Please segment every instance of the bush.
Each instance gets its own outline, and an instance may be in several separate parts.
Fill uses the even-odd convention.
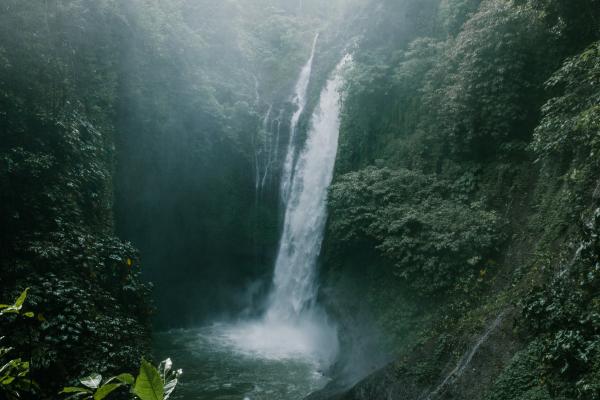
[[[567,60],[563,65],[546,83],[547,89],[556,95],[543,106],[543,119],[535,131],[533,145],[534,150],[541,158],[574,158],[582,162],[593,163],[600,151],[600,92],[597,87],[600,80],[600,42],[596,42],[582,53]]]
[[[522,326],[530,334],[538,337],[542,347],[542,361],[551,391],[555,394],[562,394],[580,399],[593,400],[600,399],[600,389],[597,379],[600,374],[600,341],[600,296],[598,291],[600,285],[600,213],[600,207],[592,216],[591,220],[582,226],[581,244],[572,260],[563,263],[559,272],[547,286],[532,289],[521,305],[523,315]]]
[[[501,220],[495,212],[486,210],[481,202],[468,201],[464,195],[464,185],[468,185],[468,180],[458,181],[455,184],[413,171],[370,168],[344,175],[331,187],[330,202],[331,215],[329,229],[334,242],[347,249],[361,241],[368,241],[387,259],[395,266],[396,275],[407,282],[410,286],[423,295],[429,295],[454,287],[460,280],[478,278],[491,263],[491,257],[495,254],[501,239],[500,228]]]

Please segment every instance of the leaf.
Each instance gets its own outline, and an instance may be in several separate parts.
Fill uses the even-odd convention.
[[[129,385],[133,385],[135,381],[135,378],[130,374],[126,373],[123,373],[119,375],[118,376],[112,377],[105,382],[109,383],[115,380],[117,380],[125,384]]]
[[[144,359],[142,359],[140,370],[133,389],[133,393],[141,399],[144,400],[164,400],[164,386],[158,370]]]
[[[91,393],[91,391],[90,390],[86,388],[76,387],[64,387],[60,393],[62,394],[65,393]]]
[[[75,393],[70,396],[69,396],[64,400],[71,400],[83,398],[87,399],[91,399],[91,392],[87,393],[88,392],[79,392]]]
[[[123,386],[120,382],[116,384],[106,384],[100,387],[94,394],[94,400],[101,400],[103,399],[109,394],[119,387]]]
[[[34,313],[32,312],[27,312],[23,314],[25,317],[32,318],[34,317]]]
[[[18,314],[18,308],[17,310],[14,306],[10,306],[4,309],[0,310],[0,315],[9,314]]]
[[[12,383],[15,379],[15,378],[11,376],[7,376],[7,377],[2,379],[0,382],[0,383],[4,385],[8,385]]]
[[[80,382],[85,386],[92,389],[97,389],[99,386],[102,380],[102,376],[99,374],[95,373],[81,379]]]
[[[29,289],[30,288],[26,288],[20,295],[15,302],[14,306],[18,309],[20,309],[24,303],[26,299]]]

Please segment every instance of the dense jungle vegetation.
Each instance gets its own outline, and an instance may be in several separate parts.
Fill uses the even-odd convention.
[[[599,147],[600,131],[600,46],[600,4],[596,1],[383,1],[375,27],[361,40],[352,77],[348,79],[335,181],[330,193],[330,216],[323,257],[324,279],[330,286],[323,294],[350,332],[353,325],[376,325],[388,340],[386,351],[395,353],[396,361],[349,392],[342,398],[408,398],[422,398],[424,392],[433,398],[490,399],[599,399],[600,395],[598,300],[598,220],[600,213]],[[347,346],[358,348],[349,358],[348,363],[371,363],[372,346],[363,333],[346,335]],[[340,377],[357,373],[353,368],[339,368]],[[484,345],[473,347],[481,337]]]
[[[70,395],[87,396],[107,384],[114,398],[136,396],[136,382],[161,380],[161,398],[167,398],[179,372],[152,367],[152,330],[209,322],[224,316],[259,313],[269,285],[281,226],[279,177],[294,107],[288,99],[316,32],[320,32],[307,108],[313,110],[323,84],[344,49],[352,49],[354,64],[345,81],[337,162],[327,204],[329,215],[319,265],[319,300],[338,324],[341,352],[330,372],[331,382],[311,398],[367,399],[600,400],[600,0],[354,0],[318,1],[254,0],[248,2],[199,0],[1,0],[0,9],[0,299],[0,361],[0,397],[55,399],[64,386],[71,386]],[[300,134],[307,130],[308,116],[300,117]],[[96,375],[122,377],[107,381]]]

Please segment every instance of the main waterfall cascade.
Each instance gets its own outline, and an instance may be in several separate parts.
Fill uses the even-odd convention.
[[[309,61],[303,68],[296,89],[297,107],[291,121],[292,131],[286,164],[289,168],[289,182],[286,181],[285,168],[281,186],[282,194],[287,193],[285,197],[285,218],[275,265],[272,290],[265,315],[259,320],[224,327],[223,336],[238,353],[273,359],[301,358],[315,363],[321,368],[325,368],[333,362],[337,354],[338,344],[336,327],[328,319],[325,313],[316,303],[317,290],[316,265],[321,246],[326,218],[326,207],[327,191],[332,179],[339,137],[341,92],[343,81],[343,73],[351,62],[351,56],[347,54],[337,66],[321,92],[319,102],[310,120],[306,141],[300,151],[295,150],[293,137],[296,126],[306,102],[305,97],[311,70],[314,46]],[[294,164],[294,153],[299,153]]]
[[[338,143],[343,73],[351,63],[351,57],[347,54],[337,66],[321,92],[318,104],[311,116],[305,142],[301,145],[291,137],[286,160],[281,186],[285,208],[284,222],[275,265],[272,288],[264,315],[256,320],[216,324],[192,330],[183,330],[163,334],[157,342],[166,347],[157,349],[159,354],[172,357],[186,371],[185,380],[178,388],[175,396],[182,400],[194,399],[299,400],[314,391],[324,387],[329,379],[321,373],[334,362],[338,351],[337,330],[317,303],[316,265],[320,250],[326,218],[327,192],[332,179]],[[291,136],[295,135],[299,119],[306,105],[306,92],[310,78],[316,37],[310,59],[301,71],[294,97],[297,108],[291,120]],[[266,167],[256,174],[258,192],[267,173]]]
[[[312,308],[316,296],[315,273],[315,265],[320,250],[326,216],[326,201],[327,191],[332,179],[337,149],[339,131],[340,93],[342,81],[341,72],[350,59],[347,55],[334,71],[334,75],[327,83],[321,94],[319,104],[313,115],[305,146],[295,165],[288,199],[286,203],[284,226],[274,272],[274,288],[267,317],[276,320],[288,320],[300,315],[306,308]]]

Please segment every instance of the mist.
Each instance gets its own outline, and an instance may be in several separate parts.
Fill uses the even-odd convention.
[[[402,0],[2,0],[0,8],[0,399],[254,400],[435,400],[600,399],[599,295],[600,223],[600,96],[600,0]]]
[[[323,36],[319,59],[324,59],[320,68],[327,70],[337,48],[346,45],[338,35],[350,36],[339,17],[349,12],[350,5],[343,2],[251,2],[243,6],[234,2],[205,2],[183,2],[178,11],[183,21],[175,20],[159,5],[156,13],[166,28],[162,38],[169,54],[159,54],[161,49],[146,51],[142,45],[147,33],[142,25],[130,35],[124,68],[123,90],[136,96],[122,98],[117,111],[119,115],[117,130],[136,132],[119,141],[116,200],[117,230],[122,237],[133,242],[141,251],[146,277],[155,284],[154,295],[158,305],[158,325],[168,327],[183,326],[238,313],[247,306],[247,299],[240,295],[246,288],[262,281],[267,288],[272,276],[274,259],[282,225],[278,189],[285,149],[289,144],[290,123],[295,109],[291,96],[297,75],[309,51],[310,39],[319,31]],[[132,8],[132,20],[149,11]],[[256,189],[255,173],[260,173],[260,188]],[[257,171],[261,164],[269,163],[269,170]],[[324,47],[333,41],[339,42],[333,50]],[[319,84],[313,81],[311,90],[316,93]],[[255,296],[266,296],[266,287]]]

